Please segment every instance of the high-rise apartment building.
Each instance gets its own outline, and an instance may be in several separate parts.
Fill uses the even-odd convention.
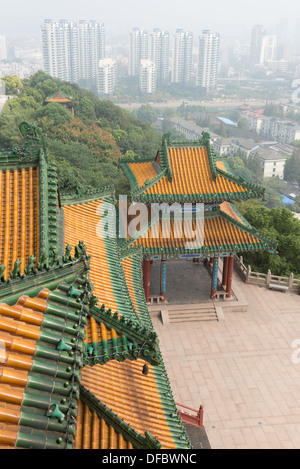
[[[261,48],[263,35],[264,33],[263,29],[263,25],[254,25],[252,29],[251,43],[250,54],[250,64],[254,65],[260,63]]]
[[[155,28],[152,33],[150,37],[149,52],[149,56],[151,60],[155,65],[157,74],[157,84],[167,84],[169,81],[169,63],[170,37],[168,32]]]
[[[251,65],[263,65],[267,62],[274,62],[277,58],[277,51],[278,39],[276,35],[270,35],[264,30],[262,25],[255,25],[252,29],[251,43],[250,56],[250,61],[249,59]]]
[[[43,48],[44,70],[47,74],[65,81],[74,81],[71,68],[71,52],[70,39],[71,35],[69,31],[73,29],[73,24],[69,24],[66,20],[61,20],[57,23],[47,19],[42,26],[42,42]]]
[[[264,63],[275,61],[277,57],[277,36],[273,35],[264,35],[262,39],[261,49],[260,54],[260,59],[259,63],[263,65]]]
[[[134,28],[129,34],[129,53],[128,76],[139,76],[139,71],[141,60],[147,60],[149,57],[149,41],[148,32],[144,30],[138,28]]]
[[[44,66],[44,71],[53,77],[57,77],[65,81],[69,81],[73,83],[81,83],[89,86],[91,82],[96,80],[98,69],[99,60],[105,57],[105,40],[104,25],[95,21],[88,21],[81,20],[77,23],[73,23],[63,20],[56,22],[52,20],[45,20],[42,26],[42,35]]]
[[[141,92],[144,93],[148,93],[150,94],[155,92],[156,90],[156,85],[157,73],[155,64],[151,60],[147,59],[149,60],[141,60],[140,66],[139,69],[139,87]]]
[[[5,36],[1,35],[0,36],[0,61],[5,60],[7,60],[7,55],[6,40]]]
[[[181,29],[177,29],[173,39],[173,53],[172,76],[172,82],[177,83],[185,84],[189,84],[191,80],[192,61],[193,43],[193,32],[187,32]]]
[[[208,30],[203,30],[202,34],[199,38],[198,65],[198,71],[196,85],[206,89],[207,93],[216,90],[219,62],[220,38],[219,33],[212,32]]]
[[[100,59],[99,63],[97,83],[97,89],[99,95],[103,94],[110,95],[114,92],[117,82],[117,65],[116,61],[110,58]]]

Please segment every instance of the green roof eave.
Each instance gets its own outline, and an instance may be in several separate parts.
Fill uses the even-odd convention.
[[[0,282],[0,301],[9,305],[14,305],[21,295],[25,294],[32,297],[36,296],[41,290],[46,288],[50,290],[53,290],[59,286],[61,282],[66,282],[71,283],[81,273],[83,273],[86,267],[86,263],[84,259],[79,259],[57,266],[51,267],[42,271],[38,271],[34,274],[23,276],[19,278],[8,281]]]
[[[247,192],[243,191],[236,192],[203,194],[204,193],[198,194],[195,193],[191,194],[162,194],[146,193],[141,190],[137,191],[139,192],[132,193],[132,197],[135,202],[156,203],[170,203],[168,204],[177,203],[218,203],[235,201],[237,202],[247,200],[250,198],[256,198],[261,195],[251,189]],[[148,189],[149,187],[145,188]]]
[[[139,188],[139,186],[136,177],[130,167],[128,163],[130,162],[134,163],[134,161],[125,160],[127,161],[120,160],[119,163],[119,165],[122,170],[127,178],[129,182],[131,191],[134,192],[138,190]]]
[[[132,358],[137,358],[141,355],[145,359],[147,359],[152,364],[159,364],[159,359],[158,355],[159,349],[159,343],[157,334],[153,330],[152,324],[144,325],[131,318],[127,319],[123,316],[120,316],[118,312],[112,313],[111,309],[105,309],[105,304],[100,307],[96,306],[90,309],[90,313],[96,322],[104,324],[106,328],[115,330],[120,336],[126,336],[126,341],[122,344],[115,344],[115,346],[121,345],[124,347],[123,351],[128,350],[132,356]],[[138,349],[134,348],[130,351],[129,343],[138,344]],[[112,354],[107,353],[110,360],[111,354],[113,359],[113,351]]]
[[[114,187],[108,186],[98,191],[92,192],[92,191],[81,194],[61,194],[60,197],[61,206],[80,205],[78,204],[86,203],[99,200],[105,197],[109,197],[111,201],[115,202],[115,191]]]

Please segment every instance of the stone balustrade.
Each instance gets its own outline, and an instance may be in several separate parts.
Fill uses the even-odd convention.
[[[246,283],[259,285],[261,286],[265,286],[268,288],[272,288],[284,291],[289,291],[294,292],[300,294],[300,278],[295,278],[293,273],[288,277],[273,275],[269,269],[267,274],[258,272],[254,272],[251,270],[251,266],[246,267],[243,261],[243,257],[235,255],[234,258],[234,263],[236,270],[240,275]]]

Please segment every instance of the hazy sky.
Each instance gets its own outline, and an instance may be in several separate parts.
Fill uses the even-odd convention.
[[[154,27],[164,28],[172,33],[176,28],[183,28],[198,33],[204,28],[218,31],[222,33],[243,32],[247,35],[252,26],[257,23],[262,24],[268,29],[274,28],[281,18],[287,18],[289,22],[289,29],[294,35],[295,19],[300,17],[300,4],[299,0],[199,0],[0,0],[0,34],[10,35],[14,34],[27,33],[39,34],[40,26],[45,18],[51,18],[57,20],[64,18],[74,22],[80,19],[93,19],[103,22],[108,34],[125,33],[135,26],[150,30]]]

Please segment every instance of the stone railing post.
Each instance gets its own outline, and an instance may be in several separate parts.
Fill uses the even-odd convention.
[[[246,283],[248,282],[251,274],[251,267],[252,266],[248,265],[246,275]]]
[[[289,290],[292,290],[293,286],[294,275],[292,272],[289,277],[288,286]]]
[[[266,284],[268,288],[271,282],[271,271],[272,270],[268,269],[266,280]]]

